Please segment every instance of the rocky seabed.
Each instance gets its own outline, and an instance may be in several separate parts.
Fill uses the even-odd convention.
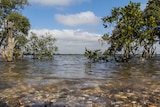
[[[99,81],[90,81],[87,83],[77,82],[79,81],[62,80],[61,82],[57,83],[53,83],[38,85],[29,85],[24,83],[20,83],[11,88],[3,89],[5,90],[0,90],[0,107],[160,107],[160,82],[148,82],[148,81],[141,83],[138,84],[121,81],[109,81],[105,82]]]

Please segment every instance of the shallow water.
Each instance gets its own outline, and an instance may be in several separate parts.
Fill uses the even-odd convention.
[[[62,92],[65,88],[67,93],[72,95],[77,96],[77,90],[79,89],[83,90],[84,89],[99,86],[103,87],[106,82],[111,83],[113,85],[110,91],[115,87],[120,90],[118,87],[124,87],[123,90],[127,87],[135,89],[137,88],[142,89],[146,87],[150,89],[155,88],[160,89],[160,57],[156,57],[150,60],[146,63],[139,61],[135,59],[127,63],[117,63],[113,61],[105,63],[88,63],[86,58],[82,55],[57,55],[53,58],[55,59],[34,60],[27,57],[25,59],[16,61],[9,63],[1,60],[0,63],[0,101],[9,98],[16,96],[16,98],[23,95],[26,91],[34,89],[34,92],[43,89],[47,88],[46,85],[49,87],[53,86],[58,88]],[[27,96],[23,96],[23,101],[25,97],[33,100],[35,95],[31,96],[33,97]],[[68,101],[65,99],[61,99],[56,102],[63,102]],[[75,93],[70,93],[69,90],[76,90]],[[36,103],[40,103],[38,99]],[[95,99],[100,102],[101,100]],[[152,83],[153,87],[150,87]],[[56,90],[55,93],[59,93]],[[44,92],[41,93],[46,95]],[[74,100],[71,104],[73,105]],[[106,89],[105,87],[101,89]],[[6,96],[9,94],[11,96]],[[158,97],[159,95],[160,93],[158,93]],[[68,102],[64,103],[65,104]]]

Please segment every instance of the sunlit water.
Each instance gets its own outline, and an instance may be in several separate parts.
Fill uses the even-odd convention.
[[[0,92],[2,92],[7,89],[11,89],[19,84],[24,84],[32,86],[39,86],[47,84],[54,83],[57,85],[61,86],[63,84],[59,84],[63,81],[73,81],[66,84],[65,83],[66,88],[68,84],[68,87],[72,88],[72,82],[74,82],[81,83],[81,87],[86,86],[84,87],[88,87],[97,85],[101,85],[104,83],[102,82],[111,81],[122,82],[126,84],[130,83],[133,84],[143,84],[144,80],[146,82],[158,82],[158,86],[159,85],[160,79],[160,57],[156,57],[146,62],[141,62],[140,60],[136,59],[129,61],[131,62],[125,63],[117,63],[113,61],[105,63],[101,62],[102,63],[89,63],[87,59],[82,55],[57,55],[52,59],[34,60],[28,57],[25,57],[25,59],[12,62],[6,62],[1,60],[0,63]]]
[[[52,59],[34,60],[30,58],[26,57],[25,59],[7,63],[9,62],[1,61],[0,64],[0,89],[2,89],[6,87],[11,85],[16,84],[17,80],[19,82],[24,82],[28,84],[44,84],[56,79],[70,79],[75,80],[77,79],[82,80],[86,79],[87,80],[85,81],[94,79],[95,80],[111,80],[124,78],[128,78],[132,79],[137,78],[148,78],[160,81],[160,57],[156,57],[150,60],[146,63],[147,62],[142,62],[136,59],[131,61],[127,63],[117,63],[113,61],[112,62],[102,63],[104,62],[98,63],[89,63],[87,59],[82,55],[57,55]]]

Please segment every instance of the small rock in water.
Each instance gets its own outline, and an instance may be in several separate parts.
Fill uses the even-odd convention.
[[[138,103],[135,101],[130,102],[133,104],[134,104]]]
[[[156,107],[158,106],[153,105],[149,105],[149,107]]]
[[[143,57],[141,61],[143,62],[146,62],[146,59],[144,58]]]

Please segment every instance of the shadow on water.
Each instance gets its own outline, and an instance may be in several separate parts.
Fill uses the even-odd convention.
[[[27,78],[27,74],[28,66],[27,67],[28,63],[27,60],[19,60],[21,61],[9,62],[2,62],[1,60],[0,64],[1,62],[0,67],[0,74],[1,72],[0,77],[0,90],[7,88],[10,88],[16,86],[14,85],[24,80],[24,78]]]
[[[41,104],[43,105],[38,105],[26,106],[24,107],[70,107],[72,106],[62,105],[58,105],[46,104]],[[86,107],[84,106],[77,106],[80,107]]]
[[[94,75],[95,79],[101,78],[99,79],[111,79],[128,78],[133,78],[133,79],[137,77],[156,77],[157,79],[160,78],[160,60],[156,59],[151,59],[144,63],[137,59],[134,59],[127,63],[118,63],[114,62],[102,63],[85,63],[85,73],[91,77],[91,76],[93,77]]]
[[[116,64],[114,69],[115,69],[116,72],[113,72],[117,75],[117,79],[119,77],[129,78],[142,77],[157,77],[157,80],[160,76],[159,74],[160,72],[160,65],[159,67],[160,61],[158,56],[157,60],[156,58],[151,59],[146,62],[141,62],[140,60],[136,59],[133,60],[128,63],[118,63]]]
[[[33,105],[31,106],[27,105],[23,107],[69,107],[71,106],[64,105],[60,105],[46,104],[40,104],[38,105]],[[12,107],[10,106],[5,103],[1,101],[0,102],[0,107]],[[16,105],[19,106],[23,106],[21,105]],[[79,105],[78,107],[80,107]]]
[[[0,101],[0,107],[11,107],[5,103]]]

